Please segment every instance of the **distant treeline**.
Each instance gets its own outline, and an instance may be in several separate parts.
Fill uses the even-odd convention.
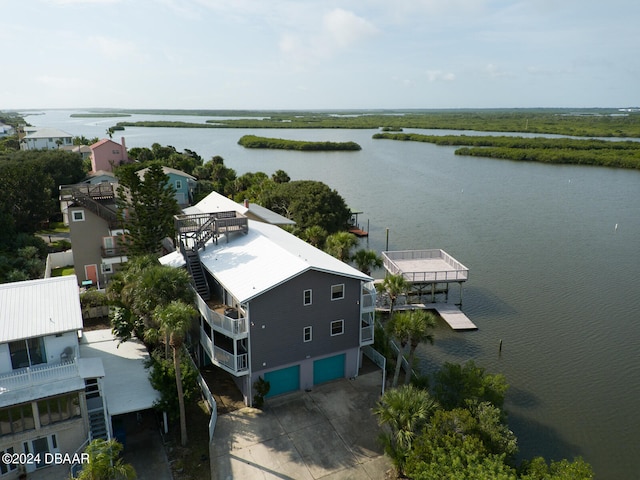
[[[245,135],[239,139],[238,143],[246,148],[279,149],[306,151],[352,151],[361,150],[361,146],[354,142],[307,141],[289,140],[285,139],[261,137],[252,135]]]
[[[115,113],[75,113],[70,115],[70,117],[79,118],[105,118],[126,117],[131,117],[131,114]]]
[[[443,146],[464,146],[454,151],[458,155],[478,156],[491,158],[561,164],[582,164],[626,168],[640,169],[640,142],[628,141],[609,141],[590,139],[549,138],[539,137],[532,138],[497,136],[476,136],[454,135],[440,136],[413,134],[392,134],[382,133],[373,135],[373,139],[388,139],[404,141],[415,141],[432,143]]]
[[[574,110],[552,109],[523,110],[508,110],[396,111],[392,110],[330,113],[326,112],[270,112],[258,111],[254,112],[214,111],[178,111],[182,115],[215,116],[242,116],[246,118],[208,119],[207,124],[182,122],[119,122],[123,126],[205,128],[304,128],[383,129],[396,131],[409,128],[418,129],[444,129],[507,132],[524,132],[538,134],[555,134],[573,136],[598,137],[640,137],[640,114],[632,112],[621,114],[616,109]],[[170,114],[169,112],[155,111],[159,114]]]
[[[181,128],[217,128],[213,125],[201,123],[196,123],[177,121],[139,121],[133,122],[126,121],[122,122],[118,122],[114,128],[119,127],[158,127]]]

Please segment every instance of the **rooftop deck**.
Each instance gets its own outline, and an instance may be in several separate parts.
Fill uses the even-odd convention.
[[[402,275],[408,282],[415,283],[429,283],[462,282],[468,280],[469,269],[463,265],[450,255],[440,249],[423,250],[391,251],[382,252],[383,264],[386,270],[393,275]]]

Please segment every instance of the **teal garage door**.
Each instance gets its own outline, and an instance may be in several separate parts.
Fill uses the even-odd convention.
[[[300,380],[300,368],[298,364],[294,366],[270,372],[264,374],[264,379],[270,383],[270,389],[268,395],[265,397],[271,397],[285,393],[299,390]]]
[[[314,384],[319,384],[336,379],[343,378],[345,374],[345,353],[331,357],[314,361]]]

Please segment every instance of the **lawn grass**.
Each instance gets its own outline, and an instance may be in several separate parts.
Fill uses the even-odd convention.
[[[63,222],[50,222],[48,227],[36,232],[37,234],[48,235],[52,235],[58,233],[69,233],[69,226],[64,224]]]
[[[66,266],[64,267],[60,267],[52,269],[51,274],[52,277],[58,277],[62,276],[73,275],[74,273],[74,267],[72,266]]]

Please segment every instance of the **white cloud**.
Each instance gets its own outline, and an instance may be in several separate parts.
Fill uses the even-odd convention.
[[[378,34],[379,30],[372,22],[351,12],[340,8],[337,8],[324,14],[320,23],[318,23],[315,16],[309,16],[306,24],[294,31],[290,29],[280,35],[279,47],[281,51],[294,59],[297,63],[308,64],[330,58],[340,52],[366,40]]]
[[[347,47],[359,41],[377,34],[378,30],[373,24],[364,18],[357,16],[352,12],[337,8],[325,15],[323,19],[323,32],[327,39],[330,39],[336,46],[343,47]]]
[[[449,82],[454,81],[456,77],[454,73],[449,72],[445,72],[441,70],[429,70],[426,72],[427,78],[430,82],[445,81]]]

